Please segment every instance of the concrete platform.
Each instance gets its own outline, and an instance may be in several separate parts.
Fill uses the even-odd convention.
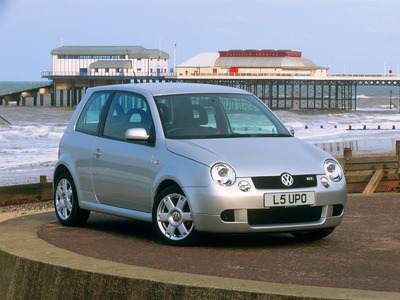
[[[53,212],[16,218],[0,223],[0,299],[62,299],[66,298],[85,299],[105,298],[134,299],[400,299],[400,194],[375,194],[370,196],[360,195],[349,195],[347,211],[343,222],[332,235],[320,241],[301,243],[286,234],[244,236],[240,235],[227,236],[203,235],[199,244],[194,247],[172,247],[161,244],[154,235],[150,224],[117,217],[93,213],[84,228],[68,228],[59,225]]]

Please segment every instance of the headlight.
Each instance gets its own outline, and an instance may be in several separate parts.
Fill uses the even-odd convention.
[[[236,179],[236,175],[234,170],[232,167],[225,163],[216,163],[211,169],[211,175],[214,181],[223,186],[228,186],[232,185],[235,181]]]
[[[340,181],[343,177],[343,172],[340,166],[336,161],[328,159],[328,160],[325,161],[324,166],[325,171],[327,176],[332,180],[335,181]]]

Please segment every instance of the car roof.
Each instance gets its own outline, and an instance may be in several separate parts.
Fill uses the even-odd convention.
[[[92,88],[89,90],[104,90],[104,89],[136,91],[137,92],[146,91],[150,93],[154,96],[173,94],[180,94],[203,93],[226,93],[247,94],[251,94],[248,92],[240,89],[208,84],[186,83],[160,82],[162,83],[149,83],[127,84],[123,84],[107,86]]]

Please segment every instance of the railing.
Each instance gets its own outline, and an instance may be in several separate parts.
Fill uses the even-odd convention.
[[[399,75],[389,74],[328,74],[327,77],[342,77],[363,78],[376,77],[381,78],[385,78],[400,77]]]
[[[178,78],[193,77],[293,77],[297,78],[301,77],[312,78],[339,78],[337,77],[344,78],[399,78],[400,75],[396,75],[390,74],[389,75],[383,74],[334,74],[316,75],[296,73],[190,73],[188,74],[178,73]]]
[[[42,71],[42,77],[98,77],[116,77],[120,78],[122,77],[127,78],[142,77],[176,77],[176,73],[166,72],[162,73],[154,72],[116,72],[100,73],[96,72],[92,73],[88,72],[60,72],[46,71]]]
[[[244,77],[249,76],[256,77],[274,77],[278,76],[280,77],[295,76],[308,77],[312,76],[309,74],[305,74],[285,73],[231,73],[227,72],[229,73],[195,73],[185,74],[181,73],[177,74],[179,78],[183,78],[191,76],[200,77]]]
[[[400,78],[400,75],[386,74],[333,74],[317,75],[294,73],[221,73],[188,73],[190,74],[167,72],[162,73],[152,72],[120,72],[98,73],[67,72],[42,71],[42,78],[61,77],[78,77],[82,78],[105,77],[110,78],[114,77],[119,78],[160,78],[178,78],[183,79],[191,77],[212,77],[219,78],[236,77],[283,77],[306,78],[353,78],[372,79],[376,78],[385,79],[391,79]]]

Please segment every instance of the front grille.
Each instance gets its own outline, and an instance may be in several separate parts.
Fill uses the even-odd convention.
[[[284,185],[281,180],[281,176],[272,176],[256,177],[252,177],[253,183],[256,189],[287,189],[298,188],[317,187],[317,180],[316,175],[293,175],[293,185],[289,187]]]
[[[299,206],[297,207],[275,207],[268,209],[250,209],[247,211],[248,217],[248,221],[249,225],[270,225],[274,224],[295,223],[302,223],[315,222],[321,219],[322,206]]]

